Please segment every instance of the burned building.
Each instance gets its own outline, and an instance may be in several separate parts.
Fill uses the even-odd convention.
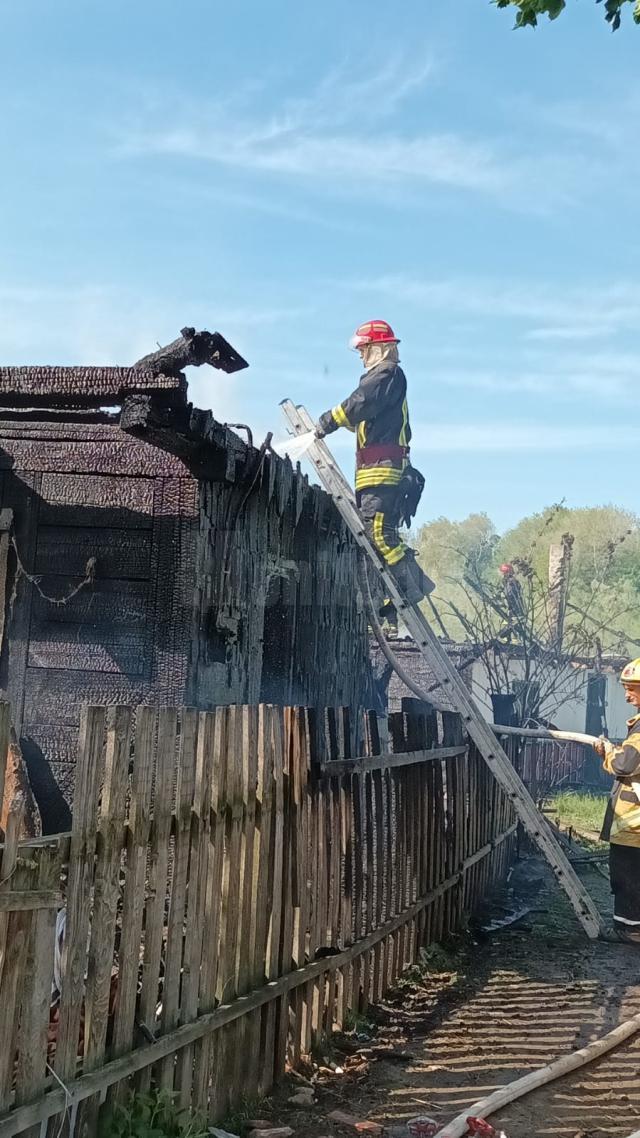
[[[204,709],[232,702],[364,707],[372,701],[366,620],[357,586],[357,550],[330,498],[264,445],[258,448],[187,402],[186,366],[207,364],[231,372],[247,365],[220,335],[186,329],[174,343],[130,367],[0,367],[0,575],[5,601],[1,630],[0,686],[12,704],[15,726],[47,831],[67,824],[72,792],[80,707],[85,703],[188,703]]]

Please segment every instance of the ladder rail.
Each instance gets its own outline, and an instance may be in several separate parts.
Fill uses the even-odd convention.
[[[306,455],[360,547],[369,558],[384,581],[385,592],[393,601],[415,642],[452,704],[461,715],[465,727],[497,781],[509,798],[520,821],[552,869],[588,936],[594,940],[602,932],[602,920],[593,900],[583,885],[495,735],[491,727],[484,719],[462,679],[443,649],[420,609],[409,604],[399,589],[394,577],[369,541],[350,486],[324,440],[315,440]],[[295,405],[289,400],[283,400],[281,406],[293,434],[299,435],[313,429],[315,424],[304,407]]]

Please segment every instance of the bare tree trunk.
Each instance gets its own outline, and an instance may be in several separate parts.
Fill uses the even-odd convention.
[[[558,655],[562,652],[568,588],[574,538],[569,534],[564,534],[559,545],[551,545],[549,551],[549,606],[550,646]]]

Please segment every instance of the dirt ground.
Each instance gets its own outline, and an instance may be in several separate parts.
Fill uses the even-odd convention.
[[[383,1124],[390,1136],[406,1135],[406,1119],[427,1113],[443,1124],[467,1106],[510,1081],[601,1036],[623,1020],[640,1011],[640,950],[614,944],[587,941],[543,864],[532,858],[517,865],[510,893],[494,899],[492,916],[525,903],[534,908],[519,923],[489,935],[477,931],[427,955],[424,968],[416,969],[368,1018],[344,1043],[347,1050],[358,1048],[367,1062],[347,1058],[338,1036],[326,1053],[325,1062],[354,1063],[353,1074],[314,1076],[317,1103],[311,1110],[295,1110],[286,1101],[303,1083],[289,1080],[270,1105],[270,1115],[305,1138],[348,1134],[326,1119],[336,1109]],[[602,1138],[619,1135],[623,1138],[640,1127],[640,1037],[600,1061],[534,1093],[490,1120],[510,1138]],[[610,912],[609,883],[591,867],[585,867],[582,877],[604,913]]]

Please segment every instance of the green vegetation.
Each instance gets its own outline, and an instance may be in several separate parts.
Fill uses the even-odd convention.
[[[372,1035],[376,1030],[375,1024],[370,1017],[360,1012],[347,1009],[344,1022],[344,1034],[352,1033],[359,1034]]]
[[[516,8],[516,27],[537,26],[538,18],[545,15],[550,20],[554,20],[559,17],[567,6],[566,0],[491,0],[500,8]],[[640,0],[603,0],[596,0],[596,3],[603,3],[603,7],[605,19],[611,26],[613,30],[617,30],[620,25],[623,12],[628,4],[633,4],[632,16],[635,23],[640,24]]]
[[[447,985],[456,988],[464,978],[465,964],[469,949],[469,938],[468,927],[446,937],[442,942],[431,945],[427,948],[420,947],[418,961],[407,969],[397,982],[397,989],[420,986],[435,976],[440,977],[448,976]]]
[[[125,1103],[116,1105],[101,1122],[99,1130],[100,1138],[206,1138],[209,1132],[207,1123],[177,1106],[173,1095],[167,1092],[155,1091],[148,1094],[132,1094]]]
[[[537,632],[545,639],[547,614],[543,596],[548,588],[549,546],[560,544],[565,533],[574,537],[565,626],[567,643],[578,649],[578,640],[588,651],[590,638],[598,637],[604,652],[638,655],[633,639],[640,640],[640,520],[630,512],[612,506],[570,509],[559,503],[526,518],[501,536],[485,514],[472,515],[457,523],[441,517],[419,528],[415,538],[421,564],[437,583],[436,602],[450,637],[456,641],[479,640],[498,633],[502,621],[498,613],[488,611],[503,592],[499,570],[501,562],[513,562],[526,591],[526,575],[533,591],[528,601],[532,617],[538,622]],[[572,645],[571,628],[580,630]],[[470,636],[469,622],[475,634]]]
[[[567,790],[552,797],[549,804],[557,814],[562,829],[571,828],[580,836],[592,839],[600,833],[605,813],[607,798],[604,794],[600,795],[579,791],[571,791]]]

